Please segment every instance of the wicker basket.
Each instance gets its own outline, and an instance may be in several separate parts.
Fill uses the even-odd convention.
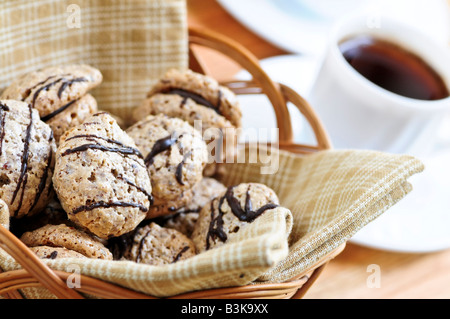
[[[216,50],[239,64],[252,75],[252,81],[245,81],[222,83],[238,94],[266,94],[274,109],[279,130],[279,148],[297,154],[307,154],[331,148],[331,144],[324,128],[314,111],[306,101],[294,91],[286,86],[271,80],[261,68],[256,58],[247,50],[232,40],[217,34],[190,28],[189,33],[190,48],[189,53],[191,69],[197,72],[208,74],[207,68],[195,52],[195,46],[201,46]],[[157,299],[151,296],[80,274],[81,288],[69,289],[65,283],[70,273],[52,270],[33,253],[16,237],[0,225],[0,246],[21,265],[23,269],[0,273],[0,295],[6,298],[18,299],[23,297],[18,290],[29,287],[45,287],[59,298],[85,298],[81,293],[101,298],[116,299],[120,298],[135,299]],[[240,299],[253,298],[301,298],[318,277],[328,262],[344,249],[345,243],[316,262],[312,267],[286,282],[273,284],[255,284],[244,286],[213,289],[191,292],[171,297],[188,299],[205,298],[221,299],[226,298]],[[287,106],[289,102],[296,106],[306,119],[314,132],[318,145],[303,145],[294,143],[291,121]]]

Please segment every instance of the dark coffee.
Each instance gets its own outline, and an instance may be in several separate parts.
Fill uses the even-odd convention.
[[[367,79],[381,87],[394,93],[411,98],[423,100],[437,100],[445,98],[449,96],[449,92],[443,80],[439,74],[418,56],[388,41],[368,36],[358,36],[341,42],[339,46],[340,50],[345,58],[352,67]]]

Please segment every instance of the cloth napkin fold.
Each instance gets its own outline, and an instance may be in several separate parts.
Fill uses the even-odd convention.
[[[225,182],[229,184],[239,183],[241,179],[264,183],[276,190],[282,204],[293,212],[294,225],[289,240],[290,249],[287,257],[270,270],[259,277],[257,281],[283,282],[302,273],[322,258],[352,237],[359,230],[391,207],[412,190],[412,185],[406,180],[412,175],[422,171],[425,167],[418,159],[407,155],[397,155],[365,150],[329,150],[301,157],[282,151],[276,151],[272,156],[279,158],[279,168],[278,173],[263,175],[257,173],[267,164],[231,164],[233,173],[226,177]],[[261,151],[253,149],[253,153]]]
[[[107,281],[157,297],[167,297],[191,291],[213,288],[286,281],[309,269],[315,262],[348,240],[355,233],[405,196],[413,188],[407,180],[412,175],[421,172],[424,168],[422,163],[414,157],[361,150],[330,150],[301,156],[272,149],[269,156],[280,164],[273,174],[261,174],[261,168],[268,164],[261,161],[224,164],[226,169],[222,181],[229,186],[244,182],[261,182],[274,189],[279,196],[282,207],[267,211],[226,244],[186,260],[165,266],[152,266],[123,261],[60,259],[44,261],[52,268],[72,272],[76,269],[83,274]],[[8,255],[0,250],[0,266],[5,271],[21,267]],[[49,294],[42,288],[22,289],[31,296]],[[252,153],[251,147],[245,150]]]

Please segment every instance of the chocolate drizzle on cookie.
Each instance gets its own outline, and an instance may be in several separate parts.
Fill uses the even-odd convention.
[[[83,152],[90,149],[103,151],[108,152],[114,152],[119,153],[125,155],[135,155],[142,158],[142,154],[136,149],[131,147],[118,147],[120,148],[109,147],[99,144],[85,144],[74,148],[65,150],[61,155],[62,156],[66,156],[70,154],[81,152]]]
[[[223,228],[224,224],[223,219],[224,212],[222,210],[222,206],[225,200],[226,200],[233,214],[241,221],[249,223],[253,222],[255,219],[267,210],[278,207],[278,205],[274,203],[269,203],[261,207],[255,211],[253,210],[250,193],[250,186],[249,184],[246,194],[244,210],[241,205],[238,199],[235,197],[233,192],[234,186],[228,188],[224,196],[220,198],[215,198],[211,203],[211,219],[206,239],[206,249],[210,249],[210,239],[214,240],[217,238],[224,242],[227,240],[227,235]],[[216,217],[215,216],[216,208],[215,210],[214,203],[219,199],[219,203],[217,209],[218,213]]]
[[[177,166],[176,170],[175,175],[177,182],[181,185],[185,185],[183,181],[183,177],[182,170],[185,163],[187,159],[191,154],[191,152],[188,152],[188,153],[184,155],[183,159]]]
[[[16,188],[13,193],[11,201],[12,205],[15,201],[19,191],[23,183],[22,191],[17,209],[12,216],[16,217],[22,205],[25,189],[27,183],[28,173],[27,175],[28,165],[29,147],[31,136],[31,131],[33,123],[32,110],[32,106],[28,103],[30,121],[29,122],[26,130],[26,134],[24,144],[24,148],[22,154],[21,163],[21,167],[19,179],[18,179]]]
[[[221,197],[220,199],[216,198],[211,201],[210,207],[211,215],[211,219],[208,231],[206,238],[206,249],[210,249],[210,239],[215,240],[217,238],[225,243],[228,238],[223,228],[224,223],[223,220],[223,216],[224,212],[222,211],[222,207],[225,197]],[[214,203],[219,199],[218,209],[217,207],[218,213],[214,218],[215,212]]]
[[[22,96],[22,101],[24,101],[29,97],[31,93],[35,88],[44,84],[51,79],[56,77],[56,75],[51,75],[53,76],[50,76],[44,80],[25,90],[25,92]]]
[[[223,95],[221,90],[219,88],[218,92],[218,96],[217,99],[218,99],[216,107],[216,110],[219,110],[221,106],[222,95]]]
[[[68,149],[61,154],[61,156],[65,156],[71,154],[85,151],[89,149],[94,149],[107,152],[114,152],[120,154],[125,157],[129,158],[133,160],[141,166],[143,166],[142,162],[127,155],[136,155],[139,159],[143,159],[142,153],[137,149],[126,145],[118,141],[108,138],[100,136],[88,134],[80,134],[68,138],[64,141],[68,141],[74,139],[84,139],[88,141],[92,141],[96,144],[86,144],[70,149]],[[97,140],[102,140],[115,145],[119,146],[118,148],[105,146],[97,142]],[[84,124],[89,124],[88,122]]]
[[[72,85],[73,83],[80,82],[86,82],[87,80],[87,79],[83,77],[80,77],[65,81],[64,81],[62,85],[60,87],[58,91],[58,97],[61,98],[62,94],[67,87]]]
[[[38,87],[44,84],[51,79],[55,78],[56,76],[57,75],[53,75],[51,76],[50,76],[44,80],[36,84],[32,87],[28,88],[25,92],[22,97],[22,101],[26,101],[27,99],[30,95],[33,90]],[[62,75],[65,76],[67,75]]]
[[[188,98],[189,97],[183,97],[182,101],[181,101],[179,106],[181,109],[184,108],[185,104],[186,105]]]
[[[249,223],[253,221],[265,211],[271,209],[278,207],[278,205],[273,203],[269,203],[261,207],[255,211],[253,210],[252,205],[250,193],[250,184],[247,190],[245,201],[245,206],[243,210],[238,199],[234,196],[233,191],[234,187],[229,187],[225,195],[227,202],[231,209],[234,215],[241,221],[249,222]]]
[[[154,157],[159,154],[167,150],[174,144],[177,142],[177,139],[171,138],[173,137],[169,135],[169,136],[163,138],[156,141],[151,150],[144,160],[144,161],[147,167],[153,164]]]
[[[219,89],[218,97],[218,101],[216,105],[215,105],[206,99],[202,96],[196,93],[182,89],[178,88],[170,88],[165,90],[164,90],[160,93],[169,94],[174,94],[183,97],[182,106],[186,102],[185,99],[189,98],[196,102],[196,103],[204,106],[214,110],[215,111],[219,114],[221,114],[220,111],[222,93]]]
[[[182,257],[183,253],[184,253],[189,250],[190,247],[188,246],[184,246],[180,252],[176,255],[172,263],[174,263],[178,261]]]
[[[1,157],[3,146],[3,142],[6,130],[5,132],[6,111],[7,112],[10,110],[8,106],[2,103],[0,103],[0,155]]]
[[[52,87],[60,83],[62,83],[58,90],[57,94],[59,99],[61,99],[62,95],[66,88],[77,82],[87,82],[88,80],[87,78],[83,77],[69,79],[65,78],[70,74],[64,74],[59,76],[57,75],[50,76],[46,79],[38,83],[32,87],[26,90],[22,98],[22,101],[26,101],[30,97],[31,93],[34,89],[38,88],[34,93],[32,97],[31,102],[32,107],[35,107],[36,102],[39,96],[43,91],[48,91]],[[50,119],[63,111],[69,107],[78,100],[72,100],[60,108],[42,118],[44,122]],[[46,83],[50,80],[56,78],[58,78],[52,82]]]
[[[58,255],[58,253],[56,250],[52,252],[48,257],[48,259],[56,259]]]
[[[32,104],[33,108],[38,97],[42,91],[46,91],[57,84],[61,82],[63,82],[62,83],[58,90],[58,97],[61,98],[62,94],[66,88],[76,82],[84,82],[88,80],[85,78],[83,78],[67,79],[63,76],[54,81],[47,84],[39,88],[33,95],[32,102]]]
[[[131,181],[120,175],[121,176],[117,176],[117,179],[119,179],[123,181],[127,184],[135,188],[144,194],[148,199],[150,203],[150,205],[153,205],[154,200],[153,196],[149,193],[143,188],[137,185]]]
[[[90,134],[78,134],[80,135],[75,135],[66,139],[65,141],[67,141],[75,139],[83,138],[89,141],[95,141],[99,139],[108,142],[108,143],[117,145],[123,148],[131,148],[123,143],[119,141],[112,139],[96,135]],[[143,157],[139,150],[132,148],[135,153],[139,154],[139,157],[143,158]]]
[[[9,107],[5,104],[1,103],[0,104],[0,109],[4,111],[10,111]]]
[[[61,107],[53,112],[50,113],[42,117],[41,118],[42,121],[47,122],[54,117],[60,113],[64,111],[79,100],[80,99],[75,99],[77,100],[73,100],[66,104]]]
[[[71,214],[73,214],[74,215],[84,211],[89,211],[93,210],[97,208],[103,208],[122,207],[131,207],[138,208],[143,212],[147,212],[148,208],[142,205],[137,203],[123,202],[115,202],[111,201],[107,202],[103,201],[100,201],[96,202],[81,206],[76,208],[72,210]]]
[[[146,238],[148,237],[152,230],[148,230],[144,236],[140,239],[139,243],[138,250],[135,262],[140,263],[141,259],[142,259],[143,245]]]
[[[53,157],[53,150],[51,146],[51,143],[54,137],[52,131],[50,131],[50,136],[48,141],[49,143],[49,152],[47,156],[47,160],[46,167],[41,177],[35,197],[34,201],[30,209],[30,211],[32,211],[39,200],[41,195],[45,188],[51,166],[52,161]]]
[[[64,78],[60,78],[52,82],[41,87],[37,90],[35,92],[33,95],[31,104],[33,108],[34,107],[37,99],[42,91],[46,91],[52,87],[60,82],[64,81]]]

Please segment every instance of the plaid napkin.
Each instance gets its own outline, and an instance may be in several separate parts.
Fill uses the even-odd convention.
[[[328,150],[300,157],[283,151],[276,151],[272,154],[273,160],[265,159],[259,163],[228,164],[227,170],[232,173],[223,177],[226,184],[234,184],[244,181],[262,182],[276,190],[282,204],[292,211],[294,223],[289,239],[289,254],[273,268],[261,275],[257,280],[263,282],[282,282],[303,273],[320,259],[348,240],[359,230],[396,203],[412,190],[412,186],[407,180],[411,175],[421,172],[424,168],[423,164],[416,158],[406,155],[397,155],[365,150]],[[274,174],[259,174],[269,161],[274,163],[278,161],[279,170]],[[247,154],[264,154],[271,151],[250,149]]]
[[[0,93],[16,77],[39,68],[61,64],[84,63],[100,69],[104,77],[102,85],[93,92],[101,109],[108,111],[120,117],[127,123],[130,113],[129,109],[138,105],[145,96],[152,84],[170,68],[187,68],[187,24],[186,5],[184,0],[40,0],[36,1],[22,0],[0,0]]]
[[[279,196],[282,207],[268,211],[246,227],[227,244],[171,265],[161,266],[149,266],[126,261],[117,261],[70,259],[44,260],[51,268],[71,272],[76,269],[84,274],[158,297],[172,296],[186,292],[211,288],[286,281],[304,272],[318,260],[348,240],[352,235],[401,199],[412,189],[407,180],[410,176],[423,170],[423,164],[412,156],[394,155],[371,151],[351,150],[331,150],[300,156],[282,151],[271,150],[270,156],[279,168],[274,174],[260,174],[267,161],[232,163],[225,164],[227,173],[222,179],[228,186],[243,182],[261,182],[273,188]],[[5,271],[21,267],[8,255],[0,250],[0,266]],[[22,292],[30,297],[50,296],[44,288],[26,288]],[[245,150],[251,154],[252,147]]]

